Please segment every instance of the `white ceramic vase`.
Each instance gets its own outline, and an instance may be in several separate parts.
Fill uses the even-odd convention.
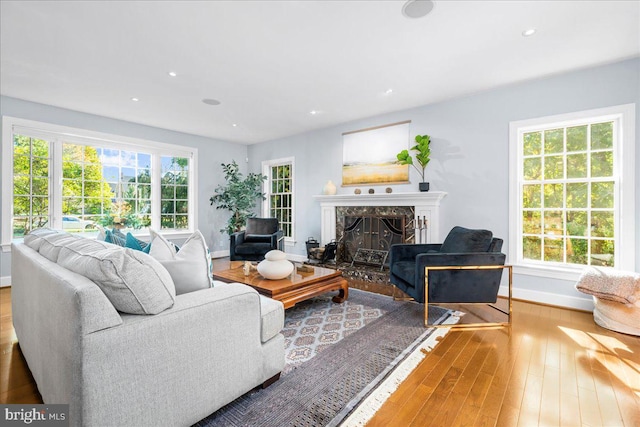
[[[330,180],[324,185],[323,190],[323,194],[326,195],[334,195],[337,193],[337,189],[335,184],[331,181],[333,180]]]
[[[284,252],[277,250],[271,250],[265,256],[265,260],[261,261],[257,266],[257,270],[264,278],[274,280],[282,279],[288,276],[292,273],[294,266],[290,261],[286,260],[286,255]]]

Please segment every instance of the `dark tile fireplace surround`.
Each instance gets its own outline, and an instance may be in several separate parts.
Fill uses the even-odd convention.
[[[389,295],[393,294],[393,286],[389,283],[388,251],[391,245],[401,243],[427,242],[438,238],[437,226],[439,217],[439,202],[447,194],[439,191],[428,193],[397,193],[393,194],[314,196],[321,203],[322,213],[322,225],[321,246],[334,240],[338,243],[335,260],[327,264],[327,267],[340,269],[352,287]]]
[[[386,255],[392,244],[413,242],[415,234],[413,226],[415,211],[414,207],[404,206],[346,206],[336,208],[336,239],[338,243],[335,264],[349,280],[352,286],[385,294],[391,294],[393,289],[389,281],[388,259]],[[366,259],[368,254],[372,254],[374,259]]]

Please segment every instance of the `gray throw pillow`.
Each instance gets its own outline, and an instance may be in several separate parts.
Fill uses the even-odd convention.
[[[58,259],[58,264],[90,279],[98,285],[117,310],[124,313],[137,314],[156,314],[172,307],[175,301],[175,286],[169,272],[157,261],[148,255],[142,252],[116,246],[100,241],[81,238],[68,244],[61,250]]]

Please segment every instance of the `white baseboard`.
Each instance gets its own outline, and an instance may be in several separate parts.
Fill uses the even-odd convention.
[[[512,290],[512,297],[518,299],[550,305],[588,311],[593,311],[594,306],[592,298],[588,297],[582,298],[577,297],[544,292],[526,289],[521,289],[514,287]],[[501,286],[500,289],[499,295],[504,296],[508,296],[508,286]]]
[[[0,277],[0,287],[9,287],[11,284],[11,276],[4,276]]]
[[[211,257],[214,258],[219,258],[228,257],[229,255],[229,249],[225,250],[211,252]]]

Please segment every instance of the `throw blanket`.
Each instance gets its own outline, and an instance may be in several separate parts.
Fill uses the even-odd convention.
[[[616,270],[604,269],[600,269],[593,267],[588,267],[583,272],[575,286],[578,291],[604,299],[630,305],[634,304],[638,299],[638,294],[640,294],[640,274],[632,272],[625,272]]]

